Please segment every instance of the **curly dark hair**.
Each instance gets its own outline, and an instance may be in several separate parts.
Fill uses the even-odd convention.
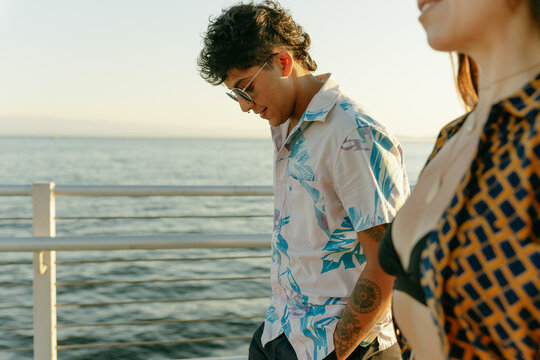
[[[222,11],[221,15],[214,19],[210,19],[210,23],[206,32],[203,37],[204,46],[197,61],[201,77],[213,85],[218,85],[224,82],[230,69],[247,69],[253,66],[263,64],[276,48],[286,48],[301,65],[311,71],[315,71],[317,66],[308,53],[311,42],[310,36],[298,25],[294,21],[289,11],[282,8],[278,2],[272,1],[265,1],[259,4],[250,3],[246,4],[240,3]]]

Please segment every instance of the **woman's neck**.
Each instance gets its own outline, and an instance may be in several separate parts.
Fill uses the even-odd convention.
[[[529,16],[526,2],[518,11],[524,13],[515,15],[510,22],[504,26],[495,34],[475,48],[471,49],[470,54],[477,63],[479,70],[479,107],[489,106],[509,96],[520,89],[523,85],[540,72],[540,28]]]

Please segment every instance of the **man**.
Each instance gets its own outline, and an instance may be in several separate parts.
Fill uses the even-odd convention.
[[[213,85],[224,84],[230,90],[227,94],[237,101],[242,111],[252,111],[270,123],[275,150],[275,203],[271,274],[272,295],[265,321],[254,334],[250,348],[250,359],[344,359],[354,350],[349,359],[365,359],[376,353],[377,358],[396,359],[399,355],[389,310],[393,279],[382,271],[377,260],[378,243],[385,229],[408,194],[409,189],[400,145],[381,124],[372,119],[352,100],[342,93],[336,81],[329,75],[313,76],[317,66],[309,55],[310,37],[278,3],[267,1],[261,4],[239,4],[223,11],[220,16],[212,20],[204,37],[204,47],[198,60],[201,76]],[[346,313],[356,321],[345,323],[346,327],[333,337],[339,317],[349,300],[351,309]],[[349,299],[356,283],[358,290],[354,298]]]

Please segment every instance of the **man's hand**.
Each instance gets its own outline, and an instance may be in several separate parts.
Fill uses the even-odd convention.
[[[355,349],[386,312],[391,303],[392,289],[394,278],[383,271],[380,267],[378,260],[378,249],[379,243],[387,228],[387,223],[356,234],[366,257],[366,265],[352,292],[350,299],[343,312],[334,333],[334,345],[338,360],[345,360]]]

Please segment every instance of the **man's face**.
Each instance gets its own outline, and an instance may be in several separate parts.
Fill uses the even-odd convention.
[[[224,83],[229,89],[236,88],[245,89],[253,101],[250,102],[242,97],[238,96],[238,100],[241,110],[245,112],[251,110],[262,118],[267,120],[272,126],[278,126],[284,123],[291,115],[294,108],[294,94],[288,77],[283,76],[281,67],[280,56],[278,55],[271,58],[267,65],[258,73],[261,68],[259,64],[248,69],[240,70],[235,68],[230,70]]]

